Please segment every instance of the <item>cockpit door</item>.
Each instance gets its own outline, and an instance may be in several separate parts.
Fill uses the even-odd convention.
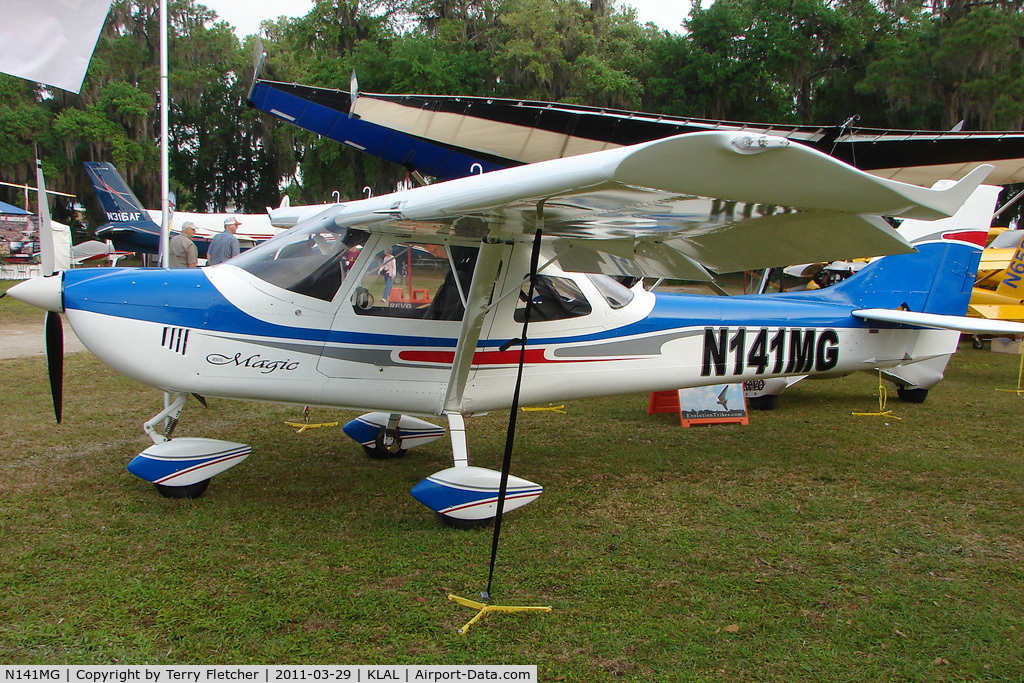
[[[429,413],[440,412],[454,360],[465,310],[464,304],[479,251],[478,247],[400,240],[389,235],[371,236],[340,294],[337,312],[317,370],[338,382],[328,382],[324,401],[342,405],[385,406],[394,411]]]

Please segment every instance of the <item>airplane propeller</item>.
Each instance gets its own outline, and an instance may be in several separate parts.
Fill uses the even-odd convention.
[[[60,424],[62,417],[63,373],[63,353],[64,349],[62,321],[58,312],[49,307],[45,320],[45,345],[47,360],[47,365],[56,421]],[[39,221],[41,268],[43,276],[52,276],[56,270],[56,259],[54,239],[41,161],[37,157],[36,161],[37,181],[37,201]]]
[[[45,319],[45,343],[48,373],[56,421],[60,423],[62,419],[62,415],[64,348],[64,342],[63,327],[60,314],[53,311],[47,311]]]

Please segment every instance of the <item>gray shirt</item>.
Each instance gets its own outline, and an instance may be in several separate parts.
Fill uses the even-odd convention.
[[[169,256],[168,263],[170,268],[182,268],[195,267],[197,263],[197,248],[193,242],[185,234],[178,234],[171,239],[169,245]]]

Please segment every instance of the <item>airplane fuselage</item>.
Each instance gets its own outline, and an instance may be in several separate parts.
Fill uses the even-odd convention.
[[[215,396],[432,415],[444,413],[461,324],[457,321],[361,316],[351,303],[351,289],[343,286],[335,299],[326,302],[276,287],[239,268],[227,266],[193,271],[138,269],[73,271],[65,274],[64,307],[77,336],[103,361],[124,374],[165,390]],[[576,284],[592,306],[588,315],[530,323],[521,400],[528,404],[634,392],[655,391],[794,375],[838,375],[951,353],[957,333],[870,324],[851,316],[852,306],[773,295],[730,297],[651,293],[637,287],[629,304],[612,309],[585,275],[562,275]],[[515,320],[516,297],[496,298],[497,303],[486,316],[458,408],[464,414],[508,407],[520,355],[518,345],[503,350],[501,346],[520,335],[523,325]],[[501,290],[520,287],[520,278],[508,278]]]

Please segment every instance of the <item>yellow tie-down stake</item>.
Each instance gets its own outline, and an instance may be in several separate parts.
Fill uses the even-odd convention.
[[[564,404],[556,406],[550,404],[547,406],[529,406],[521,407],[521,411],[526,412],[552,412],[560,414],[567,414],[565,408]]]
[[[463,627],[458,630],[458,634],[465,635],[468,631],[470,627],[488,613],[493,612],[499,612],[508,613],[532,611],[551,612],[552,606],[505,606],[491,605],[449,594],[448,599],[464,606],[479,610],[477,614],[468,622]]]
[[[878,397],[879,396],[879,412],[856,412],[850,413],[854,416],[875,416],[891,418],[897,420],[901,420],[901,418],[892,414],[891,410],[886,410],[887,396],[887,391],[885,386],[883,385],[881,372],[879,372]]]
[[[299,423],[300,422],[285,421],[286,425],[291,427],[298,428],[297,434],[300,434],[306,430],[325,427],[333,427],[339,424],[337,421],[325,423],[310,423],[309,415],[310,411],[309,406],[305,406],[303,409],[303,422]]]
[[[1022,343],[1021,360],[1018,376],[1017,389],[995,389],[999,391],[1015,393],[1019,396],[1024,395],[1024,388],[1022,388],[1022,383],[1024,383],[1024,343]]]

